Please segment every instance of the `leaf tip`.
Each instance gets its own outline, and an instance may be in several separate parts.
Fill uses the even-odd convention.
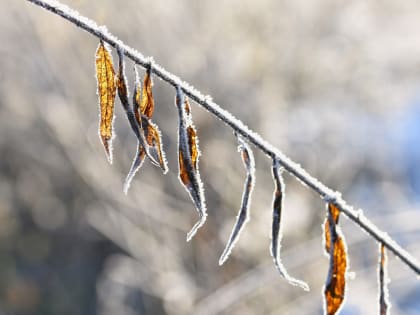
[[[206,221],[207,215],[206,213],[203,213],[200,218],[199,221],[196,222],[192,229],[188,232],[186,240],[187,240],[188,243],[195,235],[200,227],[204,225],[205,221]]]
[[[106,136],[101,135],[101,140],[103,144],[108,162],[111,164],[113,163],[113,154],[112,139]]]

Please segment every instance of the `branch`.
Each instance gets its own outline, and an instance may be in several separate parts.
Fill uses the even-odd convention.
[[[318,194],[326,201],[332,203],[351,220],[398,257],[417,274],[420,275],[420,263],[389,236],[386,232],[382,231],[366,217],[361,209],[356,210],[344,200],[341,197],[340,193],[331,189],[312,176],[297,163],[292,160],[253,131],[229,112],[220,107],[219,105],[212,101],[211,97],[203,94],[188,83],[183,81],[177,76],[169,72],[159,65],[154,62],[152,58],[143,56],[140,52],[128,46],[116,37],[107,31],[106,27],[102,26],[98,26],[95,22],[81,15],[76,11],[54,0],[26,0],[53,13],[60,16],[124,53],[125,56],[146,69],[150,69],[158,77],[175,87],[179,85],[183,92],[194,101],[221,120],[239,134],[253,144],[273,160],[278,160],[282,167],[291,174]]]

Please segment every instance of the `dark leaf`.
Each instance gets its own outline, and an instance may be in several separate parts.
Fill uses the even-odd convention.
[[[179,122],[178,135],[179,168],[179,179],[188,192],[195,206],[200,218],[198,222],[193,227],[186,237],[188,242],[195,234],[200,227],[204,224],[207,215],[205,201],[203,186],[200,177],[198,165],[198,160],[200,153],[198,145],[198,141],[195,128],[192,123],[191,114],[188,102],[185,97],[179,85],[177,88],[176,103],[178,111]]]
[[[222,265],[226,261],[239,238],[240,234],[243,229],[245,225],[249,220],[249,211],[251,200],[251,194],[253,190],[255,183],[255,163],[253,153],[251,149],[245,141],[238,135],[238,143],[239,141],[238,151],[241,152],[242,159],[247,172],[247,176],[245,181],[244,188],[241,205],[237,218],[236,222],[231,233],[229,240],[219,260],[219,265]]]
[[[280,173],[280,166],[278,160],[274,159],[273,164],[272,173],[275,184],[275,187],[273,199],[273,212],[272,233],[271,254],[275,263],[276,267],[280,273],[290,284],[302,287],[304,290],[309,291],[309,286],[304,282],[300,280],[294,278],[289,275],[286,269],[282,263],[280,256],[280,251],[282,234],[281,229],[281,220],[283,204],[283,200],[285,184],[284,183]]]

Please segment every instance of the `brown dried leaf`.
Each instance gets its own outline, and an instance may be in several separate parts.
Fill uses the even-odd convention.
[[[327,254],[329,255],[330,249],[330,229],[328,219],[326,219],[324,224],[325,238],[325,249]],[[339,217],[340,211],[334,204],[330,203],[328,203],[328,211],[330,212],[335,223],[336,224],[338,224]]]
[[[140,105],[140,114],[145,116],[150,119],[152,118],[154,110],[154,101],[152,91],[152,81],[151,77],[150,70],[147,70],[144,78],[143,83],[142,93]]]
[[[161,168],[166,174],[167,170],[167,163],[165,154],[162,147],[161,133],[157,125],[150,120],[143,116],[142,119],[142,123],[145,133],[146,140],[149,147],[149,151],[153,158],[158,161]]]
[[[187,127],[188,140],[190,151],[191,159],[194,170],[198,171],[197,170],[197,166],[199,154],[198,143],[198,141],[195,128],[192,125]]]
[[[96,52],[96,72],[98,91],[100,111],[100,118],[99,133],[107,155],[109,162],[112,163],[112,147],[113,131],[114,109],[114,105],[116,93],[115,76],[111,54],[102,41],[101,40]]]
[[[385,250],[385,246],[382,242],[379,247],[379,253],[380,253],[378,270],[379,282],[379,305],[380,315],[387,315],[391,306],[388,296],[389,296],[387,285],[388,281],[386,269],[387,263],[387,259]]]
[[[339,209],[331,203],[328,204],[328,216],[326,220],[329,228],[325,228],[325,238],[326,242],[329,241],[329,245],[325,244],[327,249],[329,249],[330,261],[328,275],[324,291],[326,313],[329,315],[337,314],[345,298],[346,284],[346,274],[348,262],[347,259],[347,251],[344,239],[337,225],[339,214]]]
[[[178,135],[179,168],[179,179],[189,194],[193,202],[200,217],[198,221],[187,235],[187,242],[194,236],[197,231],[204,223],[206,219],[206,209],[203,186],[200,177],[198,165],[198,158],[200,154],[197,135],[190,116],[189,106],[179,85],[177,88],[176,103],[178,111],[179,122]],[[189,113],[185,112],[188,107]]]

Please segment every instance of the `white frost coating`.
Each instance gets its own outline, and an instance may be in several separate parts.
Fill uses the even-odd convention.
[[[201,153],[199,149],[199,142],[196,134],[196,146],[197,154],[195,168],[192,161],[190,144],[187,132],[187,128],[191,128],[195,131],[196,130],[192,122],[191,109],[190,107],[188,114],[185,109],[187,101],[179,85],[176,88],[176,107],[177,107],[179,123],[178,128],[178,149],[179,159],[181,162],[181,158],[180,154],[182,153],[182,159],[186,171],[188,175],[189,183],[184,183],[179,175],[179,180],[188,192],[200,217],[198,222],[193,227],[187,235],[187,242],[189,242],[196,233],[199,228],[204,225],[207,217],[207,211],[203,184],[201,180],[198,164]],[[179,171],[181,173],[181,167]]]
[[[154,63],[153,72],[157,76],[175,87],[179,85],[185,94],[224,122],[270,157],[278,159],[284,169],[301,181],[305,185],[309,187],[316,192],[322,197],[334,196],[334,191],[329,188],[312,176],[297,163],[293,161],[284,154],[262,138],[261,136],[251,130],[244,124],[214,102],[210,100],[196,89],[165,69]],[[61,16],[76,25],[108,43],[112,46],[121,48],[125,51],[125,55],[136,63],[146,67],[148,64],[147,59],[138,51],[126,45],[115,36],[107,32],[102,32],[96,23],[81,15],[76,11],[54,0],[26,0],[54,13]],[[339,197],[335,204],[345,215],[353,221],[374,238],[381,242],[382,231],[380,230],[367,219],[363,216],[358,216],[354,209]],[[415,272],[420,276],[420,264],[417,260],[394,241],[389,238],[383,241],[384,245],[397,256]]]
[[[242,152],[242,160],[247,172],[247,176],[244,184],[244,188],[241,205],[237,218],[236,222],[232,230],[231,235],[227,244],[219,260],[219,265],[221,265],[227,260],[231,253],[231,252],[239,239],[240,235],[246,224],[249,220],[249,210],[251,202],[251,197],[255,184],[255,161],[253,153],[251,149],[245,141],[239,136],[237,136],[239,144],[238,148],[238,152]]]
[[[309,291],[309,285],[303,281],[297,279],[290,276],[287,270],[283,264],[280,257],[280,253],[282,234],[281,228],[282,224],[281,218],[283,205],[283,200],[285,193],[285,185],[281,173],[280,165],[278,160],[274,159],[272,171],[273,171],[273,179],[275,183],[275,188],[273,196],[273,212],[272,235],[272,240],[270,248],[270,252],[276,267],[279,272],[286,280],[289,284],[300,287],[306,291]]]

